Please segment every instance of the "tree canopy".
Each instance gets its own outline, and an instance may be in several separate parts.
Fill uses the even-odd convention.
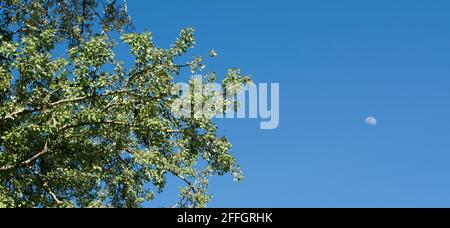
[[[191,72],[203,71],[202,58],[196,57],[186,63],[177,63],[179,57],[185,55],[195,44],[193,28],[182,29],[179,36],[168,49],[155,46],[150,32],[138,34],[127,30],[132,27],[126,8],[126,2],[113,1],[75,0],[0,0],[0,100],[0,207],[139,207],[153,199],[157,193],[163,191],[169,176],[174,176],[185,184],[180,189],[178,207],[205,207],[211,197],[207,190],[209,176],[232,173],[236,180],[243,178],[235,159],[230,153],[231,142],[217,134],[217,127],[209,116],[194,118],[172,114],[171,107],[181,95],[173,91],[176,78],[184,77],[188,81]],[[241,75],[238,69],[230,69],[222,83],[227,84],[249,83],[250,79]],[[122,44],[128,45],[134,62],[129,64],[118,58],[115,47]],[[203,72],[205,78],[202,84],[216,81],[215,74]],[[111,38],[109,31],[120,32],[120,39]],[[203,99],[208,99],[208,94],[203,94]],[[213,50],[210,57],[217,55]],[[63,48],[65,54],[59,54]]]

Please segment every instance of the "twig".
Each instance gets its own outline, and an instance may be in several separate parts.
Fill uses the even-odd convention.
[[[197,191],[196,190],[193,184],[186,178],[180,174],[174,172],[170,170],[167,170],[175,176],[182,180],[183,181],[187,184],[194,194],[196,194]]]
[[[43,186],[48,193],[53,199],[57,205],[62,205],[63,203],[64,202],[60,201],[56,195],[50,188],[47,181],[44,181],[43,184]]]
[[[40,182],[42,182],[42,185],[44,189],[52,198],[56,205],[62,205],[63,203],[51,189],[47,180],[46,180],[47,178],[43,175],[39,173],[36,171],[32,172],[39,178]]]

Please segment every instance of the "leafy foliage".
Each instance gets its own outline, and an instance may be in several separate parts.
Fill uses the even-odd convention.
[[[0,38],[0,104],[0,207],[138,207],[154,198],[155,194],[164,190],[168,176],[175,176],[186,184],[180,190],[179,207],[205,207],[211,197],[207,191],[209,175],[221,175],[231,172],[237,180],[243,179],[235,159],[229,152],[231,145],[226,138],[217,136],[217,126],[208,118],[191,118],[173,115],[170,108],[180,95],[172,93],[175,83],[175,77],[183,77],[183,67],[190,67],[193,73],[204,69],[201,59],[197,58],[183,65],[176,64],[176,58],[187,53],[195,45],[194,30],[190,28],[183,29],[174,44],[168,49],[156,47],[153,43],[151,33],[127,33],[118,41],[111,38],[105,33],[95,35],[70,29],[73,23],[78,26],[90,20],[80,18],[69,11],[53,11],[49,24],[31,32],[24,32],[15,38],[7,37],[11,35],[4,26]],[[1,0],[3,15],[16,15],[9,19],[28,28],[34,17],[42,20],[40,12],[50,2],[55,9],[75,9],[79,1],[71,1],[67,7],[60,1],[35,1]],[[125,68],[124,63],[116,57],[114,47],[120,42],[128,45],[135,60],[131,67]],[[223,83],[248,83],[250,78],[241,76],[238,70],[230,70]],[[102,22],[104,31],[122,26],[124,17],[104,16],[111,19]],[[55,51],[64,40],[77,41],[66,48],[67,57],[55,57]],[[13,14],[21,8],[28,8],[26,16]],[[85,1],[95,7],[96,1]],[[210,56],[215,57],[218,53],[211,51]],[[207,82],[216,81],[211,76]]]
[[[127,8],[126,1],[122,2],[115,0],[111,1],[107,0],[0,0],[0,34],[2,34],[4,39],[11,39],[15,35],[25,36],[34,34],[35,35],[49,29],[54,29],[59,37],[66,39],[73,44],[78,44],[80,40],[91,35],[95,34],[96,27],[100,28],[101,32],[104,33],[111,31],[124,31],[132,28],[131,19],[127,12]]]

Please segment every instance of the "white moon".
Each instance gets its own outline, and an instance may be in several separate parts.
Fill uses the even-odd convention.
[[[372,126],[376,126],[377,124],[377,119],[375,117],[371,116],[367,118],[366,117],[365,123],[368,125]]]

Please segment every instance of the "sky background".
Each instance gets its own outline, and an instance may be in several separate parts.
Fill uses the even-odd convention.
[[[350,0],[270,1],[145,1],[129,0],[129,12],[133,18],[137,31],[151,31],[158,46],[169,47],[183,27],[192,26],[196,29],[197,45],[191,54],[206,54],[212,47],[218,51],[219,57],[207,62],[208,70],[224,75],[228,67],[240,67],[244,74],[250,74],[255,82],[280,83],[280,127],[274,130],[259,130],[260,120],[219,120],[220,134],[228,136],[233,145],[232,152],[238,159],[246,178],[242,184],[233,183],[231,176],[211,178],[211,192],[214,196],[209,207],[450,207],[450,1],[389,0],[365,1]],[[170,179],[165,192],[147,206],[166,207],[175,203],[179,182]],[[378,126],[367,126],[364,121],[367,116],[377,116]]]

